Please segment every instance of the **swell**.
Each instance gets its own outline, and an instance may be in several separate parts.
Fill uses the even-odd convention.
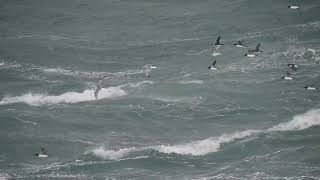
[[[237,140],[245,138],[253,135],[257,135],[263,133],[283,132],[290,131],[298,131],[310,128],[310,127],[319,126],[320,124],[320,109],[316,109],[308,111],[304,114],[294,116],[292,120],[287,122],[281,123],[272,127],[263,130],[261,129],[240,131],[238,132],[228,133],[215,137],[210,137],[206,139],[202,140],[194,141],[185,144],[169,145],[164,145],[144,147],[139,148],[135,147],[125,148],[117,150],[107,150],[103,147],[99,147],[89,151],[85,154],[92,154],[96,156],[105,159],[116,160],[130,155],[131,153],[136,152],[148,150],[148,149],[155,150],[162,153],[169,154],[173,153],[183,155],[201,156],[205,155],[219,151],[222,145],[227,143],[231,143]]]
[[[63,103],[72,104],[81,102],[101,100],[102,99],[112,99],[127,95],[128,93],[124,90],[121,88],[126,87],[131,87],[135,88],[140,86],[144,84],[151,84],[154,82],[150,81],[141,81],[143,82],[131,83],[121,85],[114,87],[103,88],[99,91],[97,100],[94,95],[94,89],[87,89],[81,92],[66,92],[62,94],[58,95],[36,94],[30,93],[26,93],[22,95],[18,96],[6,96],[0,101],[0,105],[5,105],[19,103],[24,103],[32,106],[36,106],[49,105]]]

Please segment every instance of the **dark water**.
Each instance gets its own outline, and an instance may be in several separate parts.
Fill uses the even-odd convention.
[[[41,0],[2,0],[0,7],[0,179],[187,179],[320,179],[320,97],[319,90],[312,91],[304,90],[304,86],[320,87],[320,1],[314,0],[295,1],[301,8],[296,11],[288,8],[294,1],[265,0],[162,1],[150,0],[125,1],[121,0]],[[236,48],[232,44],[241,39],[250,49],[260,42],[263,53],[254,58],[245,57],[246,48]],[[289,70],[287,63],[299,64],[298,70],[291,73],[294,80],[287,81],[280,78]],[[220,34],[224,47],[214,51],[210,46]],[[37,158],[33,154],[39,152],[41,146],[48,150],[49,158]],[[96,101],[93,92],[100,77],[102,88]],[[143,67],[148,64],[158,67],[151,70],[149,79],[145,75]],[[217,60],[218,71],[207,70],[213,60]]]

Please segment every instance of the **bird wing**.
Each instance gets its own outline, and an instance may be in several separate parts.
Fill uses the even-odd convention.
[[[259,51],[260,45],[260,43],[258,43],[256,47],[256,51]]]
[[[220,44],[220,39],[221,37],[219,35],[216,41],[216,44]]]
[[[212,66],[214,66],[215,68],[216,63],[216,59],[212,64]]]

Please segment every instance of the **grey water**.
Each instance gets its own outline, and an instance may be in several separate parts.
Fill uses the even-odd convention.
[[[199,1],[165,0],[54,0],[0,0],[0,179],[155,179],[159,180],[202,179],[320,179],[320,90],[305,90],[305,85],[320,88],[320,1],[312,0],[203,0]],[[262,53],[253,58],[246,57],[247,48],[237,48],[232,45],[241,39],[252,50],[260,41]],[[287,63],[296,63],[299,67],[292,73],[293,81],[287,81],[281,78],[289,70]],[[34,156],[43,146],[48,152],[48,159]],[[158,67],[150,72],[150,77],[145,76],[144,67],[149,64]],[[211,47],[219,35],[224,46],[219,49]],[[102,88],[96,100],[93,92],[100,79]],[[215,59],[220,70],[212,71],[207,69]],[[295,4],[301,7],[297,10],[289,9],[288,5]]]

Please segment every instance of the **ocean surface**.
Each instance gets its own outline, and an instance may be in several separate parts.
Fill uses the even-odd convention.
[[[95,179],[180,180],[213,180],[217,179],[238,180],[254,179],[259,180],[307,180],[320,179],[320,90],[305,90],[305,86],[320,87],[320,0],[314,0],[169,0],[1,0],[0,15],[0,179]],[[241,39],[252,50],[260,41],[262,53],[254,58],[244,56],[247,52],[246,48],[237,48],[232,45]],[[219,49],[210,47],[219,35],[224,46]],[[34,156],[43,147],[47,150],[49,158],[41,158]],[[158,67],[150,72],[150,77],[146,77],[144,67],[149,64]],[[93,92],[100,78],[102,87],[96,100]],[[293,81],[287,81],[281,78],[288,71],[292,72]],[[220,70],[214,71],[207,69],[215,59]],[[287,63],[297,63],[297,71],[290,71]],[[301,7],[298,11],[287,7],[295,2]]]

